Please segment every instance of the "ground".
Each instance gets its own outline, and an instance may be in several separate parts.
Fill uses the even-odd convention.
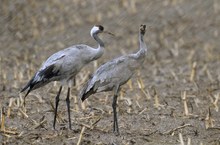
[[[0,65],[0,94],[1,122],[0,143],[5,144],[107,144],[115,145],[150,144],[161,145],[184,144],[203,144],[220,145],[220,123],[219,104],[218,100],[220,96],[220,43],[219,39],[220,17],[220,2],[216,0],[202,0],[198,1],[184,0],[167,0],[159,1],[141,0],[137,1],[115,0],[104,1],[100,0],[89,1],[69,0],[40,1],[14,0],[10,1],[2,0],[0,7],[0,33]],[[106,34],[101,36],[106,46],[104,55],[98,60],[90,64],[77,75],[76,84],[71,91],[71,113],[73,130],[68,130],[68,125],[65,98],[67,89],[62,92],[60,105],[58,109],[57,130],[52,129],[54,113],[54,100],[60,84],[56,83],[51,83],[44,87],[34,91],[26,98],[26,106],[22,105],[24,94],[18,93],[46,59],[52,54],[71,45],[83,43],[96,47],[96,43],[89,35],[90,29],[96,24],[101,24],[109,31],[115,34],[115,38]],[[120,135],[116,137],[112,131],[113,122],[112,104],[112,92],[94,94],[83,105],[78,98],[78,93],[89,75],[100,65],[109,60],[125,54],[136,52],[138,48],[138,29],[140,24],[146,24],[148,28],[144,40],[148,46],[148,50],[145,63],[127,84],[123,86],[118,101],[118,111]]]

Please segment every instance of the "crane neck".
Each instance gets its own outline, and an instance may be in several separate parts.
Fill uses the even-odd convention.
[[[98,33],[94,33],[93,35],[92,33],[92,37],[96,40],[98,44],[98,48],[96,50],[94,55],[93,60],[95,60],[101,57],[104,52],[104,46],[105,48],[104,43],[98,36]]]
[[[135,54],[136,58],[141,60],[141,62],[144,61],[146,52],[147,52],[147,47],[145,43],[143,38],[144,36],[145,35],[139,32],[139,47],[140,47],[139,51]]]
[[[99,44],[99,48],[100,47],[104,48],[104,42],[98,37],[98,33],[93,33],[92,36],[97,42]]]

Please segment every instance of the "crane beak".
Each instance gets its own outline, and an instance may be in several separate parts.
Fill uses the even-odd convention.
[[[106,31],[101,32],[104,33],[108,34],[112,36],[115,36],[113,33]]]

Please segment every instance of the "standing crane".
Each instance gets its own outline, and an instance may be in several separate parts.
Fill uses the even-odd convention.
[[[147,50],[147,47],[143,39],[146,29],[146,25],[142,25],[140,26],[139,37],[139,42],[140,48],[138,52],[137,53],[125,55],[112,60],[100,66],[91,77],[80,92],[80,97],[83,102],[86,99],[91,95],[98,92],[111,91],[114,93],[112,106],[113,110],[113,121],[114,119],[113,128],[113,132],[117,135],[119,135],[119,131],[118,124],[116,107],[118,94],[120,90],[120,87],[128,81],[132,76],[135,72],[143,63],[145,59],[145,54]]]
[[[90,33],[92,37],[96,40],[98,44],[98,48],[93,48],[87,45],[81,44],[72,46],[63,50],[57,52],[52,55],[43,63],[41,67],[27,84],[21,91],[22,93],[26,90],[28,91],[27,92],[24,98],[24,102],[25,104],[25,99],[28,94],[32,91],[45,85],[53,81],[60,81],[61,83],[58,93],[55,99],[55,113],[54,117],[53,128],[55,129],[56,120],[57,114],[57,110],[59,102],[59,98],[62,88],[62,86],[67,85],[68,87],[67,95],[66,100],[67,109],[68,113],[69,127],[71,129],[70,105],[70,99],[69,101],[70,92],[70,88],[75,81],[75,77],[78,72],[87,64],[92,61],[96,60],[102,56],[104,52],[104,44],[103,42],[98,36],[99,33],[103,33],[113,34],[104,30],[104,27],[100,25],[96,25],[91,29]]]

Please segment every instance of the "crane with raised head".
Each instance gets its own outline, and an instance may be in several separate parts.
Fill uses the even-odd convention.
[[[145,33],[146,29],[146,25],[141,25],[139,31],[139,51],[133,54],[130,54],[119,57],[112,60],[102,65],[97,69],[84,86],[80,93],[80,97],[82,101],[86,100],[89,96],[98,92],[111,91],[113,91],[113,100],[112,104],[113,112],[113,131],[117,136],[119,133],[117,114],[116,108],[117,104],[117,99],[120,89],[120,87],[124,84],[131,78],[138,68],[140,68],[143,63],[145,59],[145,55],[147,50],[147,47],[144,41],[143,37]]]
[[[91,30],[90,32],[91,36],[95,39],[98,44],[98,48],[93,48],[87,45],[81,44],[72,46],[63,50],[57,52],[52,55],[43,63],[41,67],[35,74],[32,78],[21,91],[22,93],[26,90],[28,91],[27,92],[24,98],[24,102],[25,104],[25,99],[28,94],[32,91],[36,89],[44,86],[49,83],[53,81],[60,81],[61,85],[55,99],[55,107],[53,127],[55,129],[56,120],[57,114],[57,110],[59,102],[59,97],[63,86],[67,84],[68,88],[66,100],[67,109],[68,113],[69,127],[71,129],[70,105],[70,98],[69,100],[70,93],[70,89],[73,84],[75,81],[75,77],[78,72],[87,64],[92,61],[96,60],[102,56],[104,52],[104,45],[103,41],[99,38],[98,34],[100,33],[104,33],[113,34],[104,30],[104,27],[100,25],[95,25]]]

